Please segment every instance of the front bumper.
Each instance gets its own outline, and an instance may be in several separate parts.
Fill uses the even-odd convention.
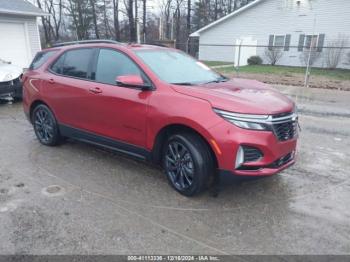
[[[228,173],[240,176],[266,176],[273,175],[287,168],[295,163],[296,155],[297,136],[286,141],[279,141],[274,133],[270,131],[259,131],[243,129],[236,126],[226,121],[224,121],[209,130],[217,144],[221,152],[216,152],[220,173],[228,174]],[[236,169],[235,166],[237,151],[240,146],[247,146],[257,148],[262,152],[263,156],[255,161],[248,162],[244,163],[242,167]]]
[[[11,97],[22,97],[22,85],[19,78],[18,78],[11,81],[4,82],[0,82],[0,98]]]

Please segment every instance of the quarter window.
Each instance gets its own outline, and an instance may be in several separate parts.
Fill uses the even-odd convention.
[[[116,77],[120,76],[129,75],[138,75],[143,76],[142,72],[134,62],[130,58],[123,54],[119,52],[113,50],[105,49],[101,49],[99,53],[98,59],[96,67],[95,80],[98,82],[115,85],[116,81]]]
[[[45,52],[41,52],[37,53],[32,62],[29,68],[30,70],[34,70],[38,68],[44,64],[52,55],[56,53],[56,51],[49,51]]]

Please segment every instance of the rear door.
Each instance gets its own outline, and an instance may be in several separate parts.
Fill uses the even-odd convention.
[[[45,96],[56,116],[59,123],[71,127],[92,131],[90,120],[92,114],[94,114],[94,110],[91,104],[91,93],[97,85],[91,81],[91,71],[92,59],[97,49],[91,48],[80,48],[76,49],[68,50],[55,61],[49,70],[49,74],[46,74],[45,85]]]

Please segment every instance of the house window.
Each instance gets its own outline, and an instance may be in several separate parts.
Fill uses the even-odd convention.
[[[318,40],[319,35],[306,35],[305,38],[304,46],[306,50],[310,50],[310,49],[312,50],[317,48]]]
[[[269,42],[268,49],[271,50],[276,49],[280,50],[289,51],[291,39],[291,35],[290,34],[282,35],[271,35],[273,34],[269,35]]]
[[[280,49],[284,48],[285,44],[285,35],[275,35],[274,37],[274,41],[273,46],[278,48],[282,48]]]
[[[315,35],[314,34],[310,35],[300,34],[299,38],[298,51],[301,52],[305,50],[307,51],[310,50],[315,50],[318,52],[322,52],[325,40],[325,34],[321,34]]]

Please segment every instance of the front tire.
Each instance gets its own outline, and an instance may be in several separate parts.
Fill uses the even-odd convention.
[[[61,137],[59,133],[59,130],[57,122],[53,114],[49,108],[45,104],[41,104],[36,106],[32,114],[32,121],[35,133],[37,137],[41,144],[48,146],[54,146],[60,143]]]
[[[206,143],[196,134],[187,132],[189,133],[185,133],[175,134],[168,137],[163,150],[163,166],[170,185],[177,191],[183,195],[188,196],[193,196],[198,194],[206,188],[209,179],[214,173],[214,163],[213,158]]]

